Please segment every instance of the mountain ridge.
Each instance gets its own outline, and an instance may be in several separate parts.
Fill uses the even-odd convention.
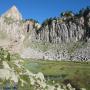
[[[36,21],[32,19],[28,19],[28,20],[21,19],[20,13],[18,13],[18,11],[15,6],[14,7],[10,9],[9,16],[9,18],[7,13],[6,12],[5,17],[2,16],[0,20],[0,28],[1,26],[0,32],[5,31],[6,35],[7,35],[6,39],[6,41],[8,36],[9,44],[10,45],[6,44],[6,45],[8,49],[14,52],[17,51],[15,52],[19,51],[19,52],[23,58],[32,58],[50,60],[86,60],[84,61],[90,60],[90,55],[89,57],[90,49],[89,43],[90,41],[90,9],[88,6],[87,8],[83,10],[83,9],[77,14],[73,14],[73,13],[68,11],[68,12],[61,13],[61,17],[52,18],[48,19],[41,24],[43,25],[41,25]],[[16,15],[15,14],[14,16],[15,12],[17,12]],[[83,45],[88,44],[85,46]],[[25,52],[27,53],[24,53]]]

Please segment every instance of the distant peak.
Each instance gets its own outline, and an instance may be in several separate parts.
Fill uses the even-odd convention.
[[[16,8],[16,5],[13,5],[12,8]]]
[[[13,5],[3,16],[12,18],[13,19],[18,20],[22,20],[22,15],[21,14],[15,5]]]
[[[14,5],[10,8],[13,10],[17,10],[18,11],[17,7]]]

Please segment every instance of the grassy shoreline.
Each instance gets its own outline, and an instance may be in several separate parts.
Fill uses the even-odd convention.
[[[54,80],[56,82],[60,83],[64,83],[64,84],[68,82],[70,82],[73,86],[78,88],[80,87],[87,88],[87,90],[90,90],[90,62],[86,63],[88,62],[79,62],[63,61],[49,61],[39,60],[35,60],[27,59],[29,60],[25,60],[24,66],[28,68],[28,69],[34,73],[41,72],[43,73],[46,78],[46,79],[50,79],[48,80],[51,84],[53,82],[50,82]]]

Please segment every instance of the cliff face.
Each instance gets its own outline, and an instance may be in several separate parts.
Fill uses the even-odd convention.
[[[67,43],[81,41],[86,40],[87,36],[89,39],[90,33],[90,12],[88,12],[88,13],[85,17],[83,16],[79,16],[79,17],[75,15],[73,16],[66,17],[64,16],[61,18],[59,18],[49,19],[44,22],[42,26],[38,32],[38,38],[43,41],[53,43]]]
[[[21,51],[23,52],[21,55],[22,57],[29,58],[43,59],[56,60],[88,60],[90,59],[89,54],[90,56],[90,39],[89,41],[90,35],[90,9],[88,8],[84,10],[81,10],[80,13],[76,14],[69,12],[62,13],[61,17],[52,18],[48,19],[41,24],[43,25],[41,25],[36,21],[31,19],[27,20],[22,19],[22,16],[18,10],[14,5],[13,7],[0,17],[0,42],[1,42],[0,46],[7,48],[12,51],[15,52]]]
[[[62,17],[52,18],[48,19],[45,21],[43,23],[40,28],[36,30],[34,40],[36,40],[36,44],[35,42],[36,45],[30,45],[34,48],[33,50],[30,48],[27,49],[22,56],[26,55],[26,57],[30,57],[29,56],[33,58],[43,59],[56,60],[80,60],[85,61],[90,60],[90,29],[90,8],[86,8],[85,10],[81,10],[78,14],[74,14],[70,12],[67,12],[63,13]],[[38,44],[37,42],[41,43],[42,44]],[[39,49],[41,51],[38,51],[38,47]],[[36,52],[35,50],[36,47]],[[32,53],[29,52],[31,51]],[[33,56],[32,54],[33,52]]]
[[[32,40],[31,39],[30,37],[34,37],[34,34],[35,28],[39,28],[38,27],[37,23],[33,20],[34,21],[30,20],[26,20],[22,19],[22,16],[18,10],[14,5],[12,8],[11,8],[5,13],[0,17],[0,43],[1,41],[0,46],[1,46],[5,48],[7,48],[12,51],[16,51],[16,52],[23,48],[23,41],[26,39]]]
[[[14,20],[22,20],[22,16],[19,11],[16,7],[17,6],[14,6],[10,8],[7,12],[2,15],[2,17],[10,18]]]

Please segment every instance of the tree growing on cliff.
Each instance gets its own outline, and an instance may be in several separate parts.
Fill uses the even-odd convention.
[[[70,17],[74,16],[73,12],[72,11],[68,11],[66,12],[62,12],[60,16],[63,17]]]

